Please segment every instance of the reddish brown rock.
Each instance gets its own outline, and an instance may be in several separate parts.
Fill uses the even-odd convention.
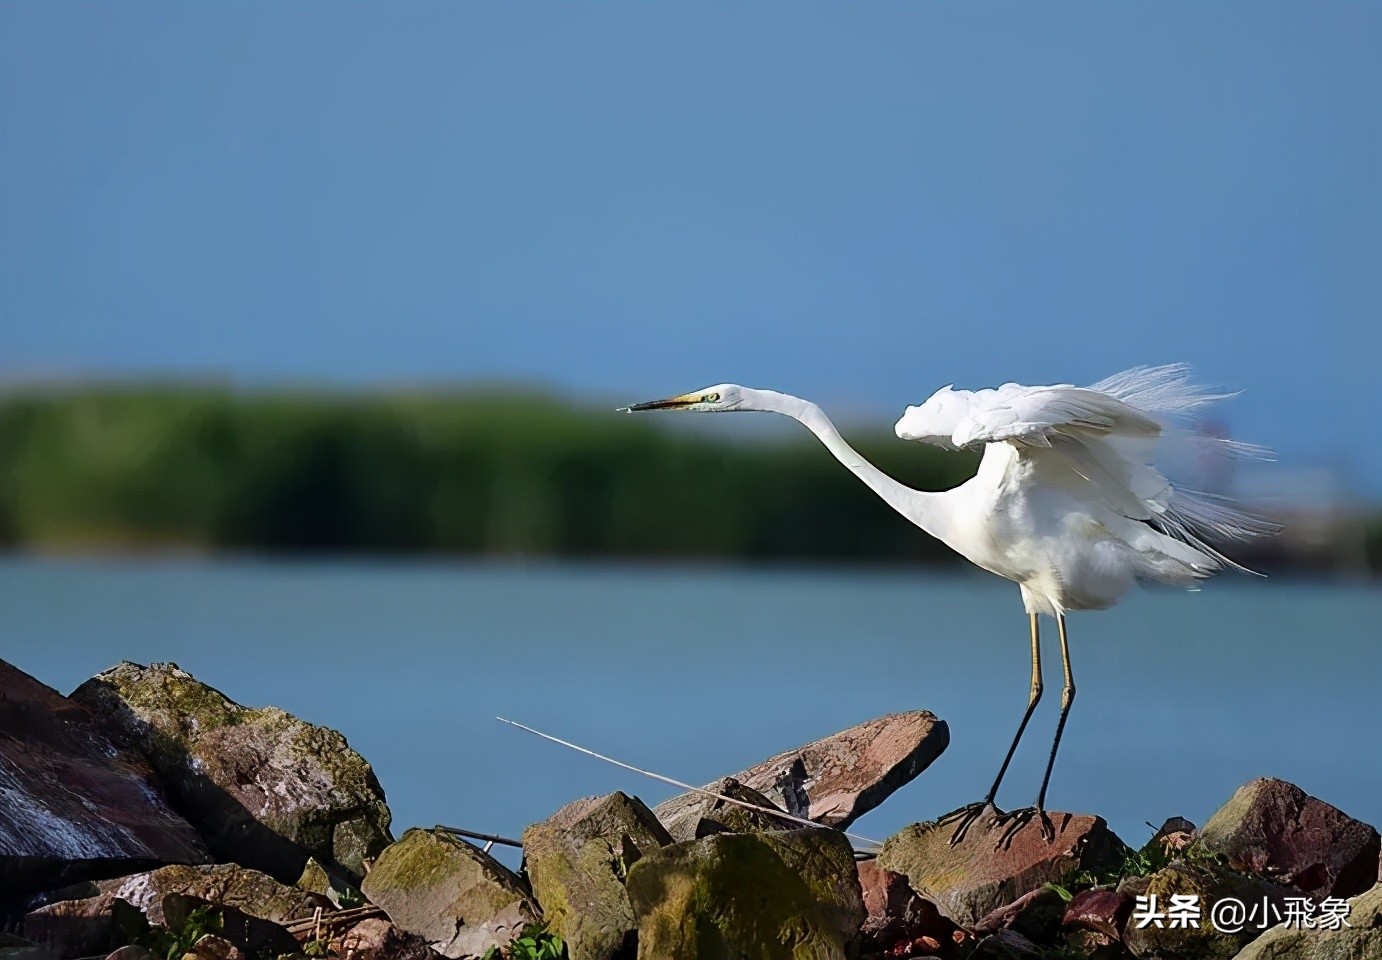
[[[1068,904],[1061,925],[1093,931],[1114,942],[1120,938],[1123,925],[1130,913],[1134,902],[1132,897],[1111,888],[1100,888],[1082,891],[1074,896]]]
[[[1023,895],[1012,903],[991,912],[979,920],[972,928],[972,932],[978,936],[1006,929],[1014,930],[1033,942],[1044,943],[1054,939],[1059,930],[1066,904],[1060,894],[1050,887],[1042,886]]]
[[[25,895],[85,879],[114,876],[166,863],[203,863],[210,857],[194,829],[171,809],[149,764],[137,752],[122,749],[112,740],[107,729],[82,706],[66,698],[6,662],[0,661],[0,834],[0,901],[17,901]]]
[[[732,776],[734,780],[758,792],[789,813],[843,829],[926,769],[949,744],[948,726],[928,711],[911,711],[871,720],[804,746],[773,757]],[[687,802],[681,794],[653,808],[664,822]]]
[[[867,916],[861,928],[863,954],[887,951],[899,944],[909,944],[915,947],[918,940],[928,937],[937,947],[942,943],[948,943],[956,927],[952,922],[941,916],[935,905],[917,895],[911,888],[906,877],[883,868],[874,860],[862,860],[856,865]]]
[[[896,942],[889,948],[882,952],[881,956],[898,960],[931,960],[947,950],[947,946],[944,942],[928,935]]]
[[[969,927],[993,911],[1050,882],[1056,882],[1077,869],[1097,870],[1117,867],[1130,850],[1109,830],[1103,818],[1065,813],[1049,813],[1056,832],[1054,842],[1048,842],[1036,824],[1029,824],[1005,840],[1006,828],[983,817],[973,824],[961,842],[951,846],[954,824],[929,822],[913,824],[886,841],[878,858],[880,867],[906,875],[913,889],[938,907],[941,913],[960,926]]]
[[[439,956],[430,949],[422,938],[400,930],[386,920],[379,918],[372,918],[361,921],[337,939],[336,952],[340,957],[348,957],[352,960],[435,960]]]
[[[1375,883],[1380,844],[1378,831],[1281,779],[1258,779],[1245,784],[1205,825],[1199,837],[1203,849],[1221,855],[1236,869],[1264,876],[1297,889],[1314,898],[1356,896]]]

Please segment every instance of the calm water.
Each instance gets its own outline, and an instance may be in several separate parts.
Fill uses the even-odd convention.
[[[1016,587],[984,574],[542,564],[58,561],[0,558],[0,655],[62,692],[119,660],[173,660],[243,704],[277,704],[306,719],[340,729],[374,765],[391,801],[396,828],[443,823],[514,836],[572,797],[621,789],[656,804],[673,790],[496,723],[505,715],[669,776],[699,783],[872,716],[910,708],[929,708],[951,724],[952,746],[931,769],[858,824],[857,831],[875,838],[978,797],[989,783],[1024,706],[1028,677],[1026,626]],[[1239,578],[1212,583],[1201,593],[1137,592],[1116,610],[1071,617],[1072,656],[1079,691],[1049,798],[1052,808],[1099,812],[1130,842],[1146,839],[1145,823],[1178,813],[1201,823],[1240,783],[1262,774],[1283,777],[1365,820],[1382,825],[1382,761],[1375,745],[1382,680],[1382,591],[1364,587]],[[1058,709],[1059,659],[1052,625],[1046,652],[1047,693],[999,800],[1015,806],[1033,798]]]

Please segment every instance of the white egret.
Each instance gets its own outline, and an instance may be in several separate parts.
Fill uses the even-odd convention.
[[[909,406],[895,427],[897,436],[950,448],[983,447],[983,455],[975,477],[943,493],[914,490],[890,477],[852,450],[819,406],[791,395],[725,384],[620,409],[628,411],[669,410],[710,413],[760,411],[784,414],[805,424],[843,465],[904,517],[981,568],[1018,583],[1029,620],[1031,678],[1027,706],[1007,754],[985,799],[947,816],[959,820],[953,843],[987,810],[995,823],[1007,823],[1004,839],[1036,817],[1049,840],[1055,832],[1043,808],[1057,751],[1075,691],[1066,632],[1066,612],[1111,607],[1137,579],[1189,586],[1234,563],[1218,550],[1221,543],[1272,534],[1276,526],[1238,510],[1228,499],[1175,486],[1156,464],[1176,443],[1213,444],[1229,455],[1261,455],[1261,448],[1192,434],[1186,422],[1208,403],[1228,397],[1190,383],[1187,365],[1131,368],[1088,387],[1005,385],[975,392],[944,387],[919,406]],[[995,807],[998,789],[1042,693],[1038,616],[1056,618],[1064,676],[1060,715],[1035,806],[1005,813]]]

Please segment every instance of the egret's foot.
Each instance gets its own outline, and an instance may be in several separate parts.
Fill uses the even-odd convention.
[[[999,822],[1006,815],[996,807],[991,799],[969,804],[949,813],[942,815],[937,821],[938,825],[945,824],[958,820],[958,824],[950,839],[950,845],[954,846],[962,842],[971,826],[987,813],[991,814],[989,825]]]
[[[1053,822],[1041,806],[1035,806],[1016,809],[1006,813],[999,813],[995,819],[995,824],[1006,824],[1005,828],[997,844],[997,848],[1007,848],[1011,843],[1015,835],[1034,821],[1039,822],[1041,834],[1048,844],[1054,843],[1056,834]]]

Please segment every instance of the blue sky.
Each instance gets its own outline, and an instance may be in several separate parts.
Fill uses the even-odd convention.
[[[630,401],[727,380],[786,390],[885,422],[944,383],[1088,382],[1133,363],[1189,360],[1206,379],[1247,390],[1226,412],[1237,434],[1278,447],[1286,464],[1341,464],[1357,488],[1382,493],[1378,366],[1382,351],[1382,7],[1376,4],[542,4],[9,4],[0,11],[0,377],[145,373],[370,384],[465,378],[537,382],[602,400]]]

